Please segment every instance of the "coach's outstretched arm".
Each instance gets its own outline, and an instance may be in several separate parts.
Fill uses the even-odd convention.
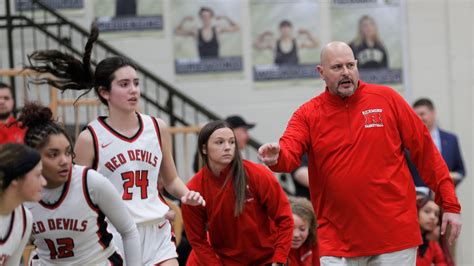
[[[258,150],[258,159],[262,161],[264,163],[269,166],[272,166],[278,163],[279,154],[280,150],[280,147],[278,143],[266,143],[261,146]]]

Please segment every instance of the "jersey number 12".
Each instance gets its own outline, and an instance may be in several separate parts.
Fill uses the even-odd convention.
[[[74,246],[74,242],[72,238],[60,238],[56,239],[56,245],[53,240],[49,239],[44,239],[50,251],[50,257],[52,260],[66,258],[74,256],[74,251],[73,253]]]

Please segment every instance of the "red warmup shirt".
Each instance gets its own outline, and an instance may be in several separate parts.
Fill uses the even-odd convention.
[[[303,244],[300,248],[296,249],[291,249],[290,252],[288,259],[288,266],[320,266],[320,263],[318,250],[317,246],[312,246]]]
[[[455,195],[453,183],[446,165],[433,142],[430,133],[405,100],[395,91],[388,87],[359,81],[359,86],[353,95],[344,99],[326,91],[301,106],[293,115],[279,143],[281,148],[278,161],[271,169],[277,172],[290,172],[299,166],[302,153],[308,152],[309,183],[312,203],[318,220],[318,241],[320,256],[335,256],[344,257],[369,256],[401,250],[421,245],[421,233],[417,219],[416,198],[414,185],[404,155],[404,148],[409,150],[414,162],[425,182],[436,194],[435,202],[447,212],[460,213],[460,206]]]
[[[10,116],[5,123],[0,122],[0,144],[9,143],[11,142],[16,143],[23,143],[24,139],[25,129],[20,128],[17,124],[11,124],[16,121],[14,117]]]
[[[440,266],[447,266],[442,250],[438,242],[434,241],[429,241],[427,250],[425,252],[423,257],[421,257],[420,253],[420,249],[418,249],[416,262],[416,266],[433,266],[431,265]]]
[[[246,203],[243,211],[238,217],[234,217],[235,201],[235,195],[231,179],[223,188],[225,177],[229,172],[229,167],[224,170],[220,176],[215,176],[206,165],[189,181],[188,186],[190,190],[198,191],[206,201],[206,207],[183,205],[182,211],[187,237],[201,265],[261,265],[274,262],[286,263],[291,246],[293,227],[293,221],[292,212],[287,198],[279,183],[270,171],[265,166],[243,160],[248,179],[248,186]],[[206,234],[206,228],[209,235],[209,240]]]

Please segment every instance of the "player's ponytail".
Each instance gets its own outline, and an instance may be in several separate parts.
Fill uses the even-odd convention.
[[[99,90],[111,91],[111,83],[114,78],[114,72],[120,68],[126,66],[130,66],[136,69],[135,65],[130,59],[119,56],[107,58],[103,60],[99,63],[94,71],[92,67],[91,56],[94,43],[98,40],[99,32],[97,25],[94,22],[91,26],[91,31],[84,50],[84,54],[81,60],[57,50],[42,50],[33,52],[28,58],[30,65],[25,68],[47,75],[43,75],[33,80],[34,84],[47,84],[56,88],[62,91],[71,90],[79,91],[83,90],[85,91],[81,96],[88,93],[93,88],[103,104],[108,105],[106,100],[100,96]]]

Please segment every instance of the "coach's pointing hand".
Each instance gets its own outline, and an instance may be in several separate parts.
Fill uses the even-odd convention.
[[[280,147],[278,143],[266,143],[261,146],[258,150],[258,159],[262,161],[264,163],[269,166],[275,165],[278,161],[279,154],[280,150]]]

